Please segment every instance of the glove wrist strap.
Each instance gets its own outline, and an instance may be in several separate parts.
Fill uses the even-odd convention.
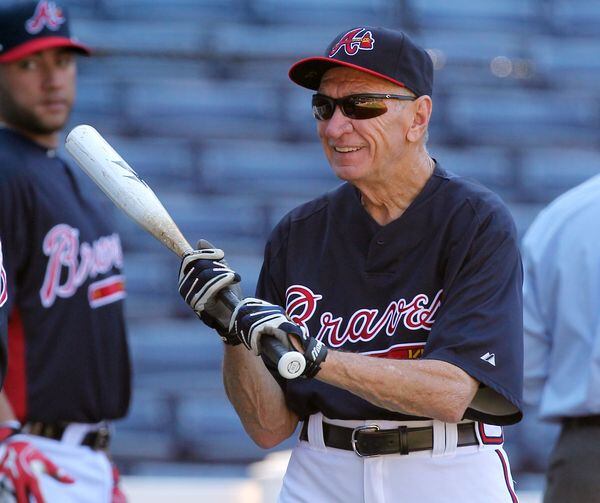
[[[320,341],[311,336],[304,352],[305,359],[307,364],[303,374],[304,377],[311,378],[315,376],[321,369],[320,365],[326,360],[327,354],[327,347]]]
[[[209,316],[205,316],[204,313],[199,314],[197,313],[200,318],[208,327],[212,328],[217,331],[222,340],[225,344],[234,346],[239,345],[241,341],[236,333],[228,330],[228,328],[222,326],[216,319]]]

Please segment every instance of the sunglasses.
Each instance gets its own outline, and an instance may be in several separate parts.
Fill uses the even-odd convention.
[[[386,113],[388,109],[384,100],[393,99],[404,101],[415,101],[417,98],[413,96],[386,94],[380,94],[368,93],[351,95],[336,99],[322,94],[314,94],[312,98],[312,111],[315,118],[320,121],[332,119],[336,106],[339,106],[345,116],[351,119],[370,119]]]

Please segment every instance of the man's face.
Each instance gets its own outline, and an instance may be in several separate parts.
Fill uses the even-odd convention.
[[[76,75],[76,63],[74,53],[68,49],[56,48],[38,52],[17,61],[0,65],[0,120],[15,129],[38,135],[46,135],[55,133],[61,130],[68,120],[75,97]]]
[[[317,130],[327,158],[334,172],[339,178],[351,182],[385,182],[389,175],[406,154],[407,144],[406,134],[412,122],[414,113],[414,103],[390,99],[385,101],[388,111],[382,115],[371,119],[356,120],[345,117],[338,106],[330,120],[317,121]],[[382,93],[411,95],[410,91],[385,80],[351,68],[337,67],[327,70],[322,79],[318,92],[333,98],[339,98],[354,94],[373,93]]]

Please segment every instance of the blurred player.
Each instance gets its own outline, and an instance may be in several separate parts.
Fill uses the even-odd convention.
[[[336,36],[324,54],[297,62],[289,71],[293,82],[313,90],[312,108],[323,149],[334,173],[345,182],[340,187],[291,211],[276,227],[267,244],[256,296],[264,300],[246,299],[235,309],[227,334],[213,293],[238,279],[222,262],[220,250],[198,250],[184,258],[180,272],[180,291],[186,301],[206,318],[213,315],[227,343],[223,368],[226,391],[249,435],[262,447],[273,447],[293,434],[300,420],[303,424],[284,479],[280,501],[359,502],[515,502],[516,497],[503,444],[502,426],[521,419],[522,367],[522,273],[514,223],[504,203],[487,189],[444,170],[428,153],[425,147],[432,108],[433,65],[429,55],[402,32],[373,27],[358,27]],[[267,371],[255,354],[265,333],[287,340],[286,332],[308,361],[304,379],[287,381]]]
[[[0,121],[5,125],[0,131],[0,235],[3,239],[9,314],[9,365],[4,391],[0,398],[1,443],[0,472],[3,476],[1,491],[13,492],[19,502],[28,501],[28,494],[49,502],[108,502],[121,496],[113,481],[116,473],[107,455],[110,437],[108,420],[124,417],[130,400],[130,368],[122,301],[125,296],[120,239],[98,206],[84,195],[70,167],[56,154],[60,133],[68,120],[75,96],[77,54],[89,54],[89,49],[71,37],[65,8],[58,2],[43,0],[36,3],[16,3],[0,8]]]
[[[539,407],[540,419],[562,424],[561,434],[550,458],[544,503],[578,502],[600,502],[600,479],[597,473],[596,463],[600,454],[600,307],[600,174],[564,194],[539,214],[523,238],[525,278],[524,286],[525,379],[524,396],[526,401]]]

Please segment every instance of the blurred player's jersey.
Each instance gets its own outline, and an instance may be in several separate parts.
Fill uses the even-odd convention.
[[[9,314],[9,368],[4,388],[19,419],[23,421],[53,421],[91,422],[122,417],[126,413],[130,398],[130,368],[123,313],[124,281],[122,274],[123,260],[120,240],[99,206],[82,192],[81,186],[70,167],[54,153],[9,130],[0,129],[0,234],[3,238]]]

